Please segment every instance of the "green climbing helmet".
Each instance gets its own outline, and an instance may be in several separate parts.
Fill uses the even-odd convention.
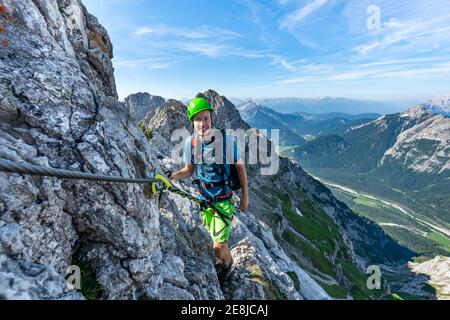
[[[187,112],[189,119],[191,122],[195,115],[202,111],[206,110],[210,110],[212,113],[214,110],[205,98],[197,98],[189,102],[187,108]]]

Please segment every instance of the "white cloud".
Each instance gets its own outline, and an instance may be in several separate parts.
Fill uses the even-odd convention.
[[[442,64],[439,64],[432,66],[424,68],[407,69],[392,71],[381,72],[372,76],[375,78],[404,78],[409,77],[407,78],[416,77],[434,77],[449,76],[450,70],[450,63],[446,63]]]
[[[310,15],[319,9],[328,2],[326,0],[314,0],[303,7],[298,9],[282,18],[279,25],[281,29],[286,29],[290,31],[295,27],[301,23],[304,18]]]
[[[250,14],[246,14],[246,18],[250,20],[253,23],[261,27],[262,26],[263,16],[265,9],[261,4],[256,1],[248,0],[235,0],[235,2],[243,6],[248,9],[248,13]]]
[[[330,73],[334,71],[335,67],[334,65],[326,64],[322,64],[310,63],[305,65],[303,69],[303,70],[307,72],[317,74]]]
[[[187,53],[189,53],[206,56],[213,59],[222,57],[233,56],[256,59],[267,57],[270,52],[266,50],[247,50],[229,43],[218,41],[191,40],[191,41],[180,40],[178,41],[160,41],[147,44],[149,48],[157,49],[159,53],[170,53],[180,55]]]
[[[446,37],[450,37],[450,26],[445,27],[435,28],[427,23],[421,23],[423,24],[416,23],[395,32],[388,34],[380,41],[376,41],[356,47],[354,50],[362,54],[366,54],[377,49],[380,51],[393,47],[397,50],[403,48],[407,49],[407,46],[412,44],[418,47],[422,46],[424,42],[429,43],[438,38]]]
[[[289,62],[288,61],[287,59],[281,56],[277,55],[269,54],[268,57],[272,59],[271,65],[277,64],[281,65],[283,68],[287,70],[292,72],[295,71],[294,64]]]
[[[125,60],[121,60],[113,61],[114,67],[121,67],[130,69],[137,68],[144,68],[146,67],[152,69],[165,69],[169,68],[174,65],[191,59],[191,57],[187,57],[177,58],[175,57],[171,58],[165,57],[167,58],[161,58],[154,57],[150,58],[135,59]]]
[[[203,55],[212,58],[216,58],[220,56],[226,55],[231,49],[229,45],[216,43],[200,42],[193,43],[191,42],[180,42],[176,43],[172,43],[172,47],[180,50],[189,52]]]
[[[353,80],[358,79],[365,78],[371,75],[372,75],[373,71],[371,70],[361,70],[363,71],[355,70],[357,71],[353,70],[352,71],[348,71],[338,72],[331,74],[329,74],[322,79],[325,80],[339,81],[348,80]]]
[[[293,77],[295,78],[292,78],[281,80],[274,83],[278,85],[294,84],[307,82],[312,80],[314,78],[310,77]]]
[[[163,36],[169,36],[183,37],[191,39],[221,38],[240,38],[244,37],[241,34],[228,30],[212,26],[208,26],[204,25],[195,30],[190,30],[185,28],[181,28],[171,27],[164,25],[156,25],[154,26],[150,26],[140,27],[135,29],[132,34],[134,36],[152,35]]]
[[[450,57],[450,0],[395,0],[278,0],[259,2],[255,0],[235,0],[229,12],[223,11],[223,21],[203,22],[218,25],[198,25],[187,28],[161,23],[164,17],[153,16],[157,11],[141,11],[142,20],[132,20],[125,28],[123,23],[118,24],[121,28],[115,48],[115,56],[123,60],[114,59],[114,65],[120,68],[149,68],[153,69],[172,68],[174,74],[183,62],[196,59],[199,64],[206,60],[227,57],[227,63],[223,65],[223,75],[227,76],[228,63],[239,64],[243,73],[251,74],[257,67],[258,76],[251,87],[261,89],[272,86],[281,91],[283,85],[292,89],[307,87],[308,83],[297,87],[293,85],[314,82],[314,88],[322,92],[332,91],[341,86],[357,87],[356,83],[372,80],[383,91],[394,90],[387,83],[398,83],[399,90],[408,91],[411,83],[423,83],[424,89],[432,87],[437,88],[440,78],[450,74],[448,62]],[[372,4],[380,5],[382,30],[368,30],[366,24],[368,16],[367,7]],[[251,63],[246,59],[261,59]],[[295,60],[304,56],[309,60]],[[240,86],[232,81],[229,86]],[[98,0],[107,6],[108,1]]]
[[[449,76],[450,72],[450,59],[441,57],[431,57],[423,59],[411,59],[384,61],[378,61],[371,63],[352,65],[345,64],[337,65],[320,65],[319,69],[312,65],[306,65],[299,69],[299,75],[292,76],[275,82],[275,84],[280,85],[292,84],[315,81],[315,82],[328,81],[340,81],[374,79],[396,79],[430,77],[438,77]]]
[[[371,40],[358,45],[350,50],[356,52],[363,56],[371,53],[376,54],[382,52],[401,52],[422,50],[438,45],[450,45],[450,15],[448,9],[442,7],[442,10],[437,12],[428,12],[426,11],[407,14],[405,13],[396,17],[390,17],[387,21],[382,23],[382,28],[379,32],[373,33],[369,33]],[[422,6],[416,9],[424,10],[428,8]]]
[[[296,0],[276,0],[277,3],[281,5],[286,5],[295,1]]]
[[[403,65],[418,64],[418,63],[422,64],[426,63],[433,62],[447,61],[450,58],[446,56],[435,56],[433,57],[409,58],[410,59],[404,58],[406,59],[398,59],[380,60],[368,63],[361,64],[358,66],[364,68],[369,67],[381,66],[390,65]]]

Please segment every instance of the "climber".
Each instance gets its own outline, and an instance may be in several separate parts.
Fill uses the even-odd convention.
[[[231,222],[236,209],[232,200],[233,190],[238,188],[230,183],[232,174],[237,175],[237,182],[241,187],[240,211],[247,211],[249,204],[249,199],[246,168],[239,156],[236,140],[222,133],[223,159],[216,159],[214,145],[216,135],[211,133],[219,131],[213,128],[212,118],[214,110],[205,98],[197,98],[188,103],[187,112],[188,116],[193,125],[194,133],[184,141],[183,160],[184,165],[181,170],[172,173],[169,178],[173,180],[180,180],[187,179],[195,173],[198,179],[200,197],[210,204],[206,208],[202,208],[201,213],[203,223],[213,239],[216,259],[215,267],[221,287],[225,283],[230,273],[233,262],[227,243],[231,233]],[[232,164],[226,161],[228,154],[233,154]],[[196,158],[201,151],[201,159]]]

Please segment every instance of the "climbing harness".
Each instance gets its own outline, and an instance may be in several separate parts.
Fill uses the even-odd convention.
[[[216,199],[201,199],[194,196],[174,186],[169,180],[167,176],[170,171],[163,173],[158,169],[156,169],[152,172],[150,172],[148,176],[150,180],[156,180],[156,182],[151,183],[151,194],[152,194],[161,198],[163,192],[171,192],[177,194],[194,202],[198,204],[202,211],[208,207],[212,207],[219,217],[223,220],[228,228],[230,218],[229,218],[216,206],[216,202],[219,201],[231,198],[232,193],[228,195],[221,197],[216,197]]]

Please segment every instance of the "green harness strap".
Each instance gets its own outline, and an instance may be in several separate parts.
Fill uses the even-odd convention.
[[[152,177],[157,180],[150,185],[150,190],[146,189],[144,192],[149,195],[152,194],[157,196],[161,198],[163,192],[172,192],[199,204],[202,209],[205,209],[211,206],[223,221],[227,227],[230,225],[229,218],[216,206],[216,202],[212,201],[208,201],[199,199],[180,189],[174,186],[164,174],[160,172],[156,172]]]

